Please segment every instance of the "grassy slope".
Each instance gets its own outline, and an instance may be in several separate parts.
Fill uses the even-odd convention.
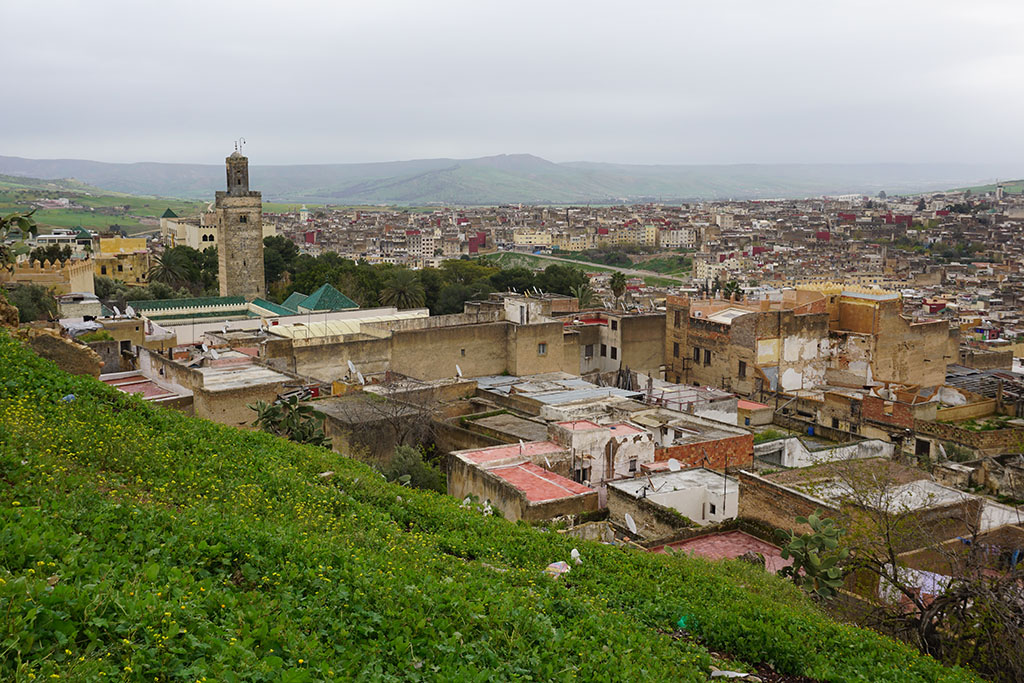
[[[0,680],[68,679],[179,680],[261,681],[442,679],[447,680],[706,680],[709,657],[703,649],[668,637],[680,615],[691,615],[708,644],[751,662],[770,659],[779,669],[833,681],[949,681],[972,680],[875,633],[837,624],[820,613],[792,586],[743,563],[654,555],[568,539],[459,508],[449,497],[389,485],[369,468],[336,454],[194,419],[129,398],[89,378],[73,378],[34,356],[0,331]],[[579,546],[585,563],[557,582],[540,571],[551,560],[567,559],[572,546]]]

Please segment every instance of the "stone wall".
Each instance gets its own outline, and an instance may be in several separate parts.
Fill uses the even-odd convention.
[[[914,430],[921,435],[928,436],[966,446],[989,453],[1016,452],[1024,452],[1024,429],[1016,428],[1011,428],[977,431],[951,424],[929,421],[915,420]]]
[[[653,541],[673,536],[693,526],[686,522],[681,514],[646,498],[636,498],[618,490],[613,486],[607,486],[607,504],[610,520],[621,527],[626,528],[625,516],[627,512],[633,519],[638,529],[638,535],[646,541]]]
[[[249,300],[266,295],[263,254],[262,206],[260,192],[248,192],[240,197],[219,191],[216,196],[217,238],[220,296],[242,296]]]
[[[790,488],[775,483],[747,471],[739,471],[738,476],[740,489],[739,500],[739,517],[751,518],[777,528],[793,529],[801,533],[811,532],[809,525],[797,525],[795,518],[801,516],[806,517],[819,509],[825,512],[826,516],[835,517],[839,516],[839,511],[825,502]]]

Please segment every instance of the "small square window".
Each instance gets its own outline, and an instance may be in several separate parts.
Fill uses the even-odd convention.
[[[694,347],[693,350],[693,358],[694,362],[699,362],[700,360],[700,348],[698,347]]]
[[[607,356],[607,345],[605,344],[601,344],[601,349],[600,354],[603,358]]]
[[[546,343],[542,342],[538,344],[538,355],[545,355],[546,353],[547,347]]]
[[[612,348],[611,346],[611,354],[610,356],[613,360],[617,359],[617,348],[613,346]]]
[[[716,514],[716,505],[710,502],[709,507],[709,513],[712,515]]]
[[[707,365],[706,366],[711,364],[711,351],[706,349],[704,351],[704,365]]]
[[[465,348],[461,348],[460,351],[462,357],[465,357],[466,353]]]
[[[611,320],[610,322],[610,326],[613,331],[618,329],[618,321],[616,320]]]
[[[634,458],[629,461],[629,472],[633,473],[637,471],[637,464],[638,462],[636,458]]]
[[[239,216],[239,222],[242,223],[247,223],[248,216],[244,214],[243,214]]]
[[[747,373],[747,365],[745,361],[739,361],[738,370],[738,374],[740,378],[745,378]]]

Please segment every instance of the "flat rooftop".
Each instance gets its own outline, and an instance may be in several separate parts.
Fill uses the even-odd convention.
[[[643,391],[630,391],[612,387],[602,387],[567,373],[554,372],[518,377],[500,375],[477,377],[478,389],[484,391],[506,396],[511,395],[522,396],[546,405],[558,405],[611,397],[626,398],[637,398],[643,395]]]
[[[248,364],[246,365],[234,365],[223,367],[204,367],[195,369],[203,375],[203,386],[206,390],[215,392],[235,390],[249,387],[270,384],[292,382],[292,378],[259,365]]]
[[[141,395],[145,401],[160,402],[180,397],[184,395],[163,387],[151,380],[138,373],[132,372],[123,372],[99,376],[99,380],[127,394]]]
[[[563,452],[564,448],[558,444],[548,441],[539,441],[520,444],[511,444],[458,452],[461,457],[468,462],[480,465],[516,457],[521,455],[525,457],[540,456]]]
[[[766,570],[773,573],[792,564],[792,559],[782,560],[780,548],[768,542],[738,530],[706,535],[650,548],[648,552],[665,553],[666,545],[678,553],[680,552],[715,560],[737,558],[749,552],[759,553],[765,558]]]
[[[539,503],[593,493],[594,490],[528,462],[510,466],[496,468],[489,471],[524,493],[531,503]]]
[[[635,498],[640,497],[644,491],[651,493],[661,493],[698,488],[712,489],[718,491],[723,491],[728,495],[738,495],[739,489],[738,482],[734,479],[705,468],[694,468],[673,472],[669,471],[610,482],[606,484]]]
[[[546,440],[548,435],[547,425],[510,414],[500,414],[473,420],[470,424],[477,425],[529,442],[542,441]]]

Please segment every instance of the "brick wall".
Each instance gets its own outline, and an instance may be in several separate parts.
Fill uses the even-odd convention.
[[[751,434],[745,434],[720,439],[656,448],[654,461],[664,461],[673,458],[680,462],[684,468],[704,466],[710,469],[721,470],[750,465],[753,460],[753,438]]]
[[[909,404],[894,401],[886,401],[880,398],[872,396],[865,396],[862,401],[862,416],[866,419],[910,429],[914,427],[914,419]]]

